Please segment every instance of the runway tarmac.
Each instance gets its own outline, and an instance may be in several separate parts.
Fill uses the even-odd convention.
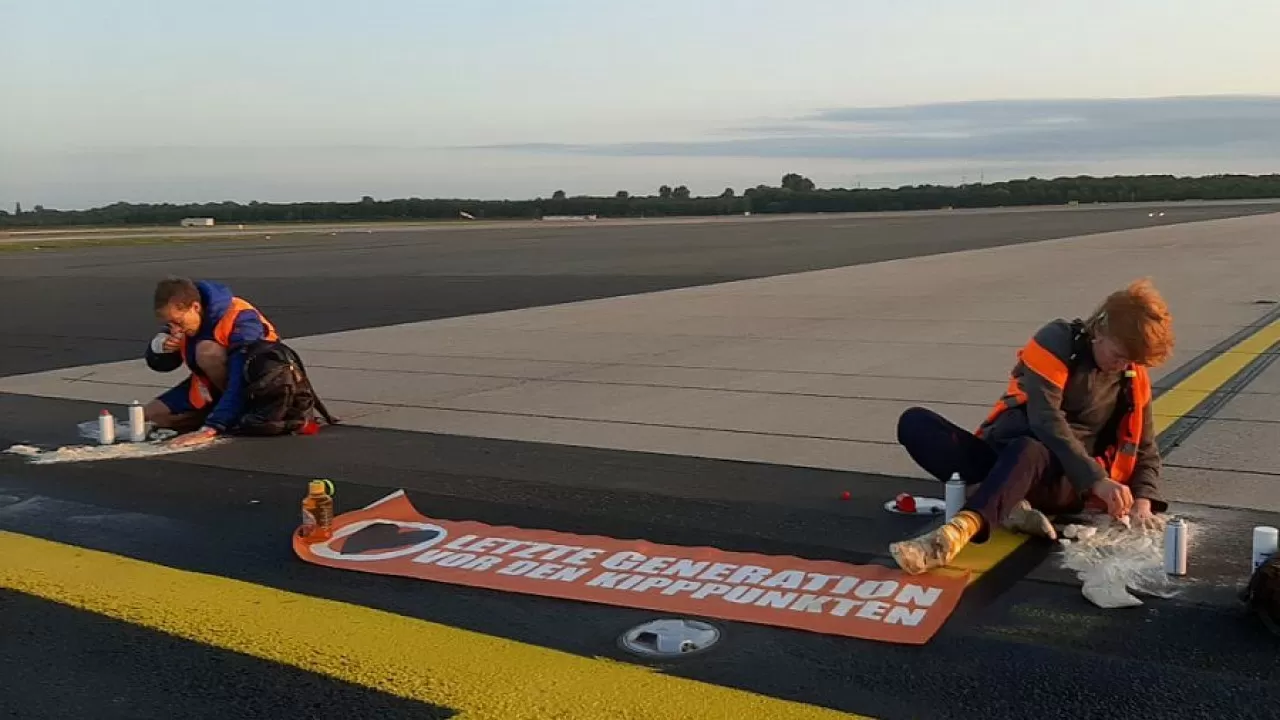
[[[0,319],[0,376],[136,357],[139,343],[154,332],[149,295],[156,279],[172,273],[217,279],[272,310],[272,318],[289,337],[632,294],[1085,234],[1264,213],[1280,209],[1280,203],[1171,204],[1163,217],[1148,217],[1153,208],[1115,206],[861,216],[806,217],[798,220],[749,218],[676,224],[624,224],[603,232],[595,225],[420,232],[391,230],[367,235],[296,235],[248,245],[243,241],[9,253],[0,262],[0,303],[13,310]]]
[[[357,507],[400,487],[437,517],[862,563],[883,561],[884,545],[928,524],[879,511],[879,503],[901,490],[934,492],[927,481],[890,474],[366,427],[342,427],[312,437],[246,442],[171,459],[37,467],[0,455],[0,530],[312,597],[328,598],[581,658],[606,657],[636,664],[615,645],[619,633],[653,613],[349,573],[341,575],[293,560],[286,543],[306,477],[338,478],[342,507]],[[1162,225],[1179,234],[1178,249],[1206,248],[1192,263],[1265,256],[1261,218],[1194,226],[1181,223],[1261,213],[1262,205],[1199,208],[1154,219],[1141,209],[1047,211],[678,225],[378,233],[363,239],[303,236],[248,247],[240,243],[6,255],[0,266],[0,300],[15,311],[0,317],[0,378],[134,358],[155,328],[148,309],[154,279],[170,272],[222,280],[269,312],[290,338],[668,290]],[[1224,589],[1193,602],[1156,602],[1131,613],[1095,610],[1046,562],[1047,548],[1029,547],[1015,552],[969,591],[941,634],[925,648],[901,647],[729,622],[721,647],[695,661],[664,664],[661,673],[748,695],[751,703],[779,700],[808,706],[878,717],[1124,717],[1172,714],[1213,717],[1275,717],[1275,646],[1248,627],[1222,598],[1234,571],[1218,570]],[[523,685],[443,689],[426,705],[262,659],[270,640],[234,652],[157,634],[145,626],[106,620],[53,591],[41,596],[5,591],[0,597],[0,655],[17,681],[0,690],[0,706],[21,708],[16,717],[60,717],[97,705],[97,717],[167,717],[180,710],[200,716],[360,715],[367,707],[387,708],[382,717],[446,717],[471,707],[470,717],[495,717],[486,697],[519,702]],[[97,402],[0,393],[0,442],[64,443]],[[1222,355],[1221,343],[1269,310],[1190,309],[1192,357]],[[1125,244],[1130,262],[1160,255],[1159,241],[1121,233],[1064,240],[1045,258],[1108,252],[1108,237]],[[738,711],[738,694],[712,707],[681,706],[679,694],[633,710],[636,717],[722,717]],[[1267,503],[1215,510],[1202,494],[1185,511],[1222,525],[1276,522]],[[575,685],[555,711],[567,717],[606,717],[610,691]],[[1263,417],[1241,411],[1243,394],[1226,405],[1238,431],[1267,432]],[[1262,296],[1275,288],[1255,261],[1234,291]],[[957,254],[954,276],[940,281],[946,288],[991,282]],[[1018,295],[1035,309],[1071,294],[1066,284],[1056,291],[1021,287]],[[1206,547],[1196,560],[1209,566],[1239,549]],[[1263,367],[1245,392],[1269,388],[1273,376]],[[1165,388],[1194,393],[1175,370]],[[543,676],[567,665],[558,657],[544,661]],[[1220,229],[1224,240],[1217,257],[1208,242]],[[538,716],[513,703],[507,717]],[[466,648],[441,647],[438,663]],[[141,683],[130,668],[147,668],[149,682]],[[898,286],[894,275],[879,273],[885,287]],[[848,504],[834,500],[842,489],[853,490]],[[1254,494],[1278,496],[1268,484]],[[845,292],[835,279],[825,292]],[[541,697],[563,697],[548,686]]]

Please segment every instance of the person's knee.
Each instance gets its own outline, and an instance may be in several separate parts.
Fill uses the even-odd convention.
[[[156,428],[181,431],[189,426],[192,412],[175,413],[162,399],[157,398],[144,405],[144,420]]]
[[[144,417],[147,422],[151,422],[161,426],[161,423],[168,420],[172,414],[171,410],[164,402],[157,398],[150,401],[144,407]]]
[[[923,430],[936,425],[936,414],[931,411],[921,407],[913,406],[904,411],[899,417],[897,425],[897,438],[900,445],[909,446],[921,436]]]
[[[207,340],[199,343],[196,348],[195,355],[197,365],[208,375],[212,376],[225,374],[227,364],[227,356],[226,349],[214,341]]]

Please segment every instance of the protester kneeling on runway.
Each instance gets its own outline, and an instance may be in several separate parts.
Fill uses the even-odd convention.
[[[157,284],[153,308],[167,330],[155,336],[144,354],[149,368],[167,373],[186,365],[190,377],[145,405],[145,418],[156,426],[184,433],[171,442],[176,446],[188,446],[208,442],[220,434],[231,432],[265,435],[295,432],[316,409],[330,423],[334,422],[312,390],[299,357],[281,342],[275,327],[256,307],[236,296],[223,284],[172,277]]]
[[[934,531],[889,546],[895,562],[908,573],[917,574],[950,563],[966,544],[985,542],[994,526],[1052,539],[1057,536],[1047,514],[1105,511],[1117,519],[1129,516],[1131,523],[1148,523],[1168,506],[1161,496],[1161,459],[1154,435],[1151,388],[1147,369],[1164,363],[1172,353],[1174,341],[1170,314],[1164,301],[1149,280],[1143,279],[1109,295],[1087,320],[1055,320],[1042,327],[1019,352],[1005,393],[975,432],[969,432],[928,409],[913,406],[900,416],[897,430],[899,442],[923,469],[944,483],[956,472],[968,487],[964,509]]]

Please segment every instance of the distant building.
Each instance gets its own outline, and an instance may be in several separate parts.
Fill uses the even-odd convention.
[[[213,218],[185,218],[180,221],[180,225],[183,227],[210,227],[214,226],[215,222]]]

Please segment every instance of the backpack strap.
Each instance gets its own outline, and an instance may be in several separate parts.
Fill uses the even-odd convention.
[[[1071,353],[1068,359],[1068,363],[1069,371],[1074,371],[1081,358],[1085,356],[1085,353],[1090,352],[1091,339],[1087,331],[1084,320],[1076,317],[1070,324],[1072,330]]]

